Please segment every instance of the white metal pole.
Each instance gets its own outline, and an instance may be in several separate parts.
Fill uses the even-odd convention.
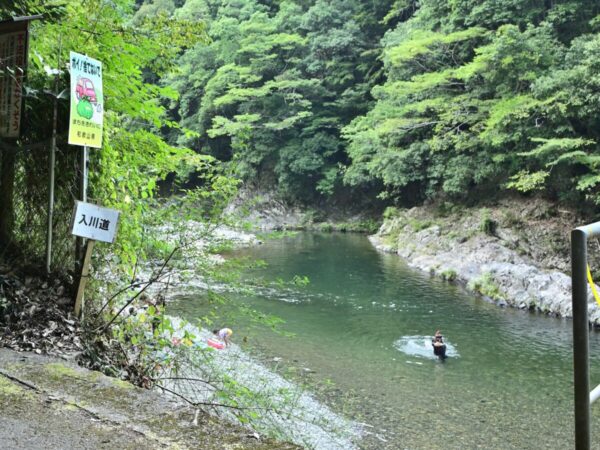
[[[89,163],[88,146],[83,146],[82,161],[82,201],[87,203],[88,174],[88,165]]]
[[[51,270],[52,256],[53,224],[54,207],[55,185],[55,164],[57,129],[58,102],[59,74],[61,63],[60,53],[61,45],[60,36],[59,39],[58,69],[55,74],[54,87],[53,110],[52,136],[49,160],[49,185],[47,227],[46,254],[46,273],[50,274]]]

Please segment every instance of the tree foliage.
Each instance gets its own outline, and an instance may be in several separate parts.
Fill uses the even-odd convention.
[[[369,91],[379,73],[378,41],[384,31],[380,21],[389,11],[390,1],[363,2],[334,0],[265,2],[250,0],[225,1],[189,0],[174,12],[175,16],[206,20],[211,43],[190,48],[180,59],[180,72],[164,80],[165,84],[175,87],[180,93],[179,100],[171,104],[173,118],[198,134],[186,135],[176,132],[170,136],[173,141],[201,150],[207,150],[216,157],[234,163],[240,175],[255,186],[276,189],[290,200],[316,201],[342,190],[341,177],[347,158],[340,132],[356,115],[367,111],[371,99]]]
[[[138,256],[144,253],[143,217],[151,208],[150,200],[157,190],[158,183],[170,174],[188,174],[192,171],[202,172],[208,168],[211,158],[181,147],[169,145],[161,136],[160,130],[179,125],[167,118],[164,100],[178,98],[175,89],[154,83],[153,78],[166,75],[175,69],[177,59],[186,46],[206,41],[204,23],[170,17],[162,13],[134,20],[135,4],[129,0],[100,0],[43,2],[31,0],[3,12],[10,15],[40,13],[44,17],[31,23],[30,60],[26,90],[27,126],[22,136],[23,143],[47,140],[51,134],[51,121],[54,98],[62,91],[69,92],[69,50],[84,53],[103,63],[104,123],[103,148],[90,151],[90,201],[118,209],[122,212],[119,238],[114,249],[124,265],[133,269]],[[65,146],[68,109],[61,103],[59,107],[58,140],[62,153],[76,154],[78,148]],[[59,191],[56,195],[73,194]],[[63,172],[61,178],[69,176]]]
[[[413,202],[443,196],[461,199],[473,193],[509,189],[527,192],[536,190],[555,197],[576,200],[581,192],[594,202],[598,202],[596,166],[598,116],[595,89],[598,34],[594,33],[600,6],[596,2],[492,1],[481,0],[476,2],[447,2],[423,1],[410,17],[388,32],[383,40],[386,81],[372,90],[376,102],[367,114],[358,117],[343,130],[351,162],[345,174],[345,182],[356,186],[378,179],[384,186],[384,192],[398,201]]]
[[[598,117],[598,53],[600,25],[600,4],[592,0],[515,0],[389,1],[292,0],[272,1],[242,0],[147,0],[135,15],[140,22],[164,14],[206,23],[210,44],[190,47],[178,60],[178,73],[162,78],[162,86],[174,88],[180,96],[169,104],[171,120],[182,128],[169,130],[168,140],[235,164],[239,175],[252,185],[276,190],[287,198],[311,203],[356,195],[372,200],[376,194],[390,202],[414,203],[445,196],[458,200],[473,195],[504,191],[537,192],[555,198],[600,202],[596,165]]]

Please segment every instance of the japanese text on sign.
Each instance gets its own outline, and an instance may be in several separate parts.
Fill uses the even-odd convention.
[[[22,88],[24,77],[24,72],[26,63],[27,31],[25,27],[22,31],[0,34],[0,136],[5,137],[19,137],[20,133],[20,128],[22,105]]]
[[[70,52],[71,92],[71,97],[68,144],[100,148],[102,143],[103,114],[104,110],[102,79],[102,66],[100,62],[81,54]]]
[[[82,237],[104,242],[113,243],[116,236],[119,215],[119,211],[101,207],[88,203],[77,201],[75,207],[72,228],[72,234]]]

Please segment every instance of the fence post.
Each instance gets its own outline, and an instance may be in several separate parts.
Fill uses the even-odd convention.
[[[574,387],[575,437],[575,450],[590,450],[590,419],[591,413],[589,391],[590,393],[589,368],[589,344],[588,299],[587,282],[586,278],[587,270],[587,242],[588,234],[584,227],[573,230],[571,234],[572,291],[573,337]]]

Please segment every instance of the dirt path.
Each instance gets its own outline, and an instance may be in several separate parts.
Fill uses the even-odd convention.
[[[195,411],[155,392],[137,388],[127,383],[81,368],[70,362],[29,353],[20,353],[0,348],[0,438],[0,449],[31,450],[54,448],[63,450],[130,449],[297,449],[293,445],[256,439],[248,430],[222,423],[209,416],[200,415],[198,427],[193,425]]]

